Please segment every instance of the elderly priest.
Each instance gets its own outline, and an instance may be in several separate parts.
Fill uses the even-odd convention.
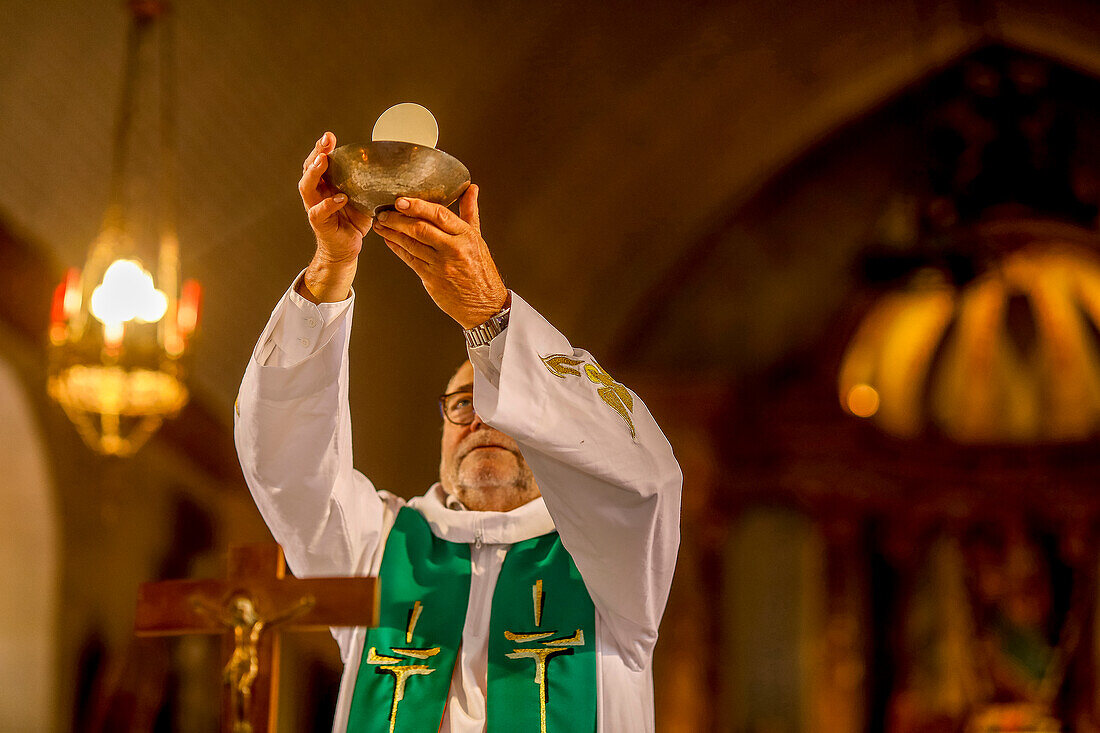
[[[336,137],[326,132],[306,159],[299,189],[317,240],[315,257],[278,304],[254,351],[239,392],[235,436],[243,471],[262,514],[298,576],[363,574],[380,576],[380,627],[334,630],[345,666],[335,720],[336,731],[652,731],[654,724],[651,660],[674,569],[679,537],[681,473],[668,442],[642,402],[504,285],[481,235],[475,185],[460,200],[460,214],[418,199],[403,199],[373,222],[322,181]],[[353,468],[347,391],[353,279],[364,236],[372,227],[417,275],[438,307],[465,329],[469,358],[452,377],[441,400],[443,422],[439,482],[411,501],[380,490]]]

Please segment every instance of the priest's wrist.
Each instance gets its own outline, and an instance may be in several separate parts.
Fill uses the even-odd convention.
[[[315,256],[296,287],[297,292],[311,302],[315,303],[344,301],[349,296],[357,267],[357,258],[338,262],[333,262]]]
[[[465,331],[474,328],[484,323],[490,318],[511,305],[511,292],[501,283],[501,293],[485,297],[482,303],[469,305],[459,313],[450,315]]]
[[[464,336],[467,347],[472,348],[487,345],[508,326],[512,298],[509,290],[507,296],[502,307],[483,322],[469,328],[464,328]]]

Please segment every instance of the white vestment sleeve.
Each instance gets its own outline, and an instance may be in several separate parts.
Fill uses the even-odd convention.
[[[679,518],[682,475],[669,444],[642,401],[609,378],[587,351],[577,350],[533,308],[513,293],[508,327],[487,346],[469,350],[475,368],[474,407],[484,421],[515,439],[532,469],[563,542],[575,562],[596,605],[632,669],[641,670],[648,666],[671,584],[679,541]],[[616,407],[617,393],[628,395]],[[556,355],[567,360],[546,363]]]
[[[379,544],[386,512],[385,503],[367,478],[353,469],[349,410],[347,342],[350,336],[353,297],[339,304],[313,305],[290,288],[277,305],[254,350],[242,382],[235,410],[235,441],[245,480],[267,525],[284,550],[291,570],[299,576],[366,574]]]

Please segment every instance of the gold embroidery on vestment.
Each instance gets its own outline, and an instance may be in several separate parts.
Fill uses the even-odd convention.
[[[583,374],[594,384],[598,385],[597,395],[627,423],[632,439],[637,440],[636,430],[632,420],[634,397],[623,384],[618,382],[595,361],[588,362],[570,357],[563,354],[551,354],[540,358],[549,371],[557,377],[563,379],[569,376],[582,376],[582,372],[575,367],[583,365]]]
[[[544,688],[546,681],[547,660],[552,657],[571,650],[556,648],[519,648],[506,655],[509,658],[515,659],[524,658],[530,658],[536,660],[534,682]],[[545,693],[540,690],[541,695]]]
[[[375,665],[398,663],[402,661],[400,658],[386,656],[378,654],[375,647],[372,646],[369,650],[367,663]]]
[[[568,638],[544,642],[548,646],[562,647],[579,646],[584,646],[584,637],[582,629],[577,629],[574,635]]]
[[[572,653],[572,649],[553,648],[520,648],[506,655],[510,659],[531,658],[535,663],[534,683],[539,685],[540,707],[540,733],[546,733],[546,707],[548,695],[547,666],[549,658],[562,654]]]
[[[419,600],[414,602],[412,609],[410,609],[406,633],[406,643],[411,643],[414,628],[424,608]]]
[[[524,632],[504,631],[504,635],[507,640],[521,643],[540,642],[542,647],[526,648],[516,648],[505,656],[511,659],[531,659],[535,664],[534,681],[539,687],[540,723],[540,733],[546,733],[546,709],[548,698],[548,680],[547,669],[549,659],[559,655],[569,655],[574,653],[572,647],[584,646],[583,629],[577,629],[572,636],[561,639],[543,641],[557,634],[557,631],[541,632]],[[543,607],[546,600],[542,580],[538,579],[532,587],[533,608],[536,626],[540,626]]]
[[[391,649],[394,653],[409,657],[423,660],[436,655],[441,651],[441,647],[427,648],[395,648]]]
[[[613,379],[610,374],[601,368],[596,362],[586,364],[584,370],[590,381],[603,386],[596,391],[603,401],[621,416],[626,422],[630,430],[632,438],[636,439],[636,432],[631,417],[633,406],[633,398],[625,386]]]
[[[399,703],[403,700],[407,677],[415,675],[429,675],[436,670],[425,665],[385,665],[378,668],[395,675],[395,687],[389,720],[390,725],[389,729],[390,733],[394,733]]]
[[[534,641],[539,641],[553,636],[555,632],[544,632],[522,633],[517,633],[509,631],[504,631],[505,639],[522,643]]]
[[[573,367],[584,364],[584,360],[578,360],[564,355],[557,354],[544,357],[540,357],[550,372],[561,379],[565,379],[567,375],[572,376],[581,376],[581,372]]]
[[[394,689],[389,720],[389,733],[394,733],[399,704],[403,699],[408,676],[428,675],[436,670],[426,665],[410,664],[401,664],[403,659],[380,654],[373,645],[368,651],[367,664],[378,665],[379,669],[394,676]],[[409,658],[425,660],[440,653],[441,647],[425,648],[406,647],[402,648],[393,647],[391,652]],[[406,643],[411,643],[414,629],[424,607],[420,601],[415,601],[408,613],[408,621],[405,636]]]

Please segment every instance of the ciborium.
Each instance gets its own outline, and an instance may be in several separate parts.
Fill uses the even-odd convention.
[[[324,178],[331,187],[347,195],[351,203],[365,213],[375,215],[381,211],[394,208],[397,197],[417,198],[448,206],[458,199],[470,184],[470,173],[464,164],[447,153],[430,146],[398,141],[375,141],[367,144],[348,144],[337,147],[329,156],[329,165]]]
[[[342,145],[329,154],[329,164],[324,177],[329,186],[345,194],[359,210],[372,216],[383,210],[394,208],[398,197],[413,197],[448,206],[458,199],[470,184],[470,172],[460,161],[435,147],[438,140],[438,126],[430,111],[419,104],[408,102],[392,106],[379,117],[374,127],[371,143]]]

